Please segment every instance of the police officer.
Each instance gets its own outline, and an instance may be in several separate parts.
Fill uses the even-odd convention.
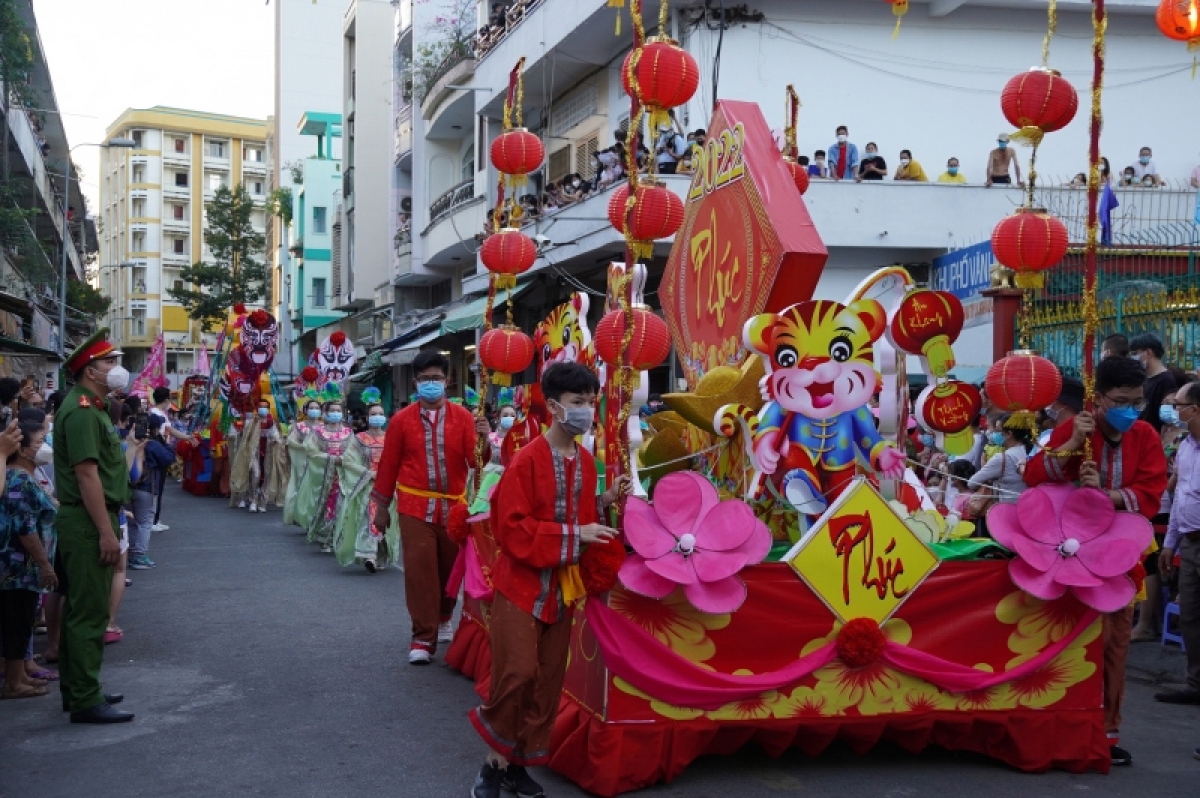
[[[107,327],[93,334],[71,354],[64,366],[75,376],[76,386],[64,399],[55,423],[54,467],[56,488],[60,504],[57,518],[58,550],[67,588],[59,654],[60,682],[64,710],[70,710],[71,723],[113,723],[131,721],[134,714],[113,708],[124,696],[102,693],[100,675],[113,569],[120,557],[118,510],[131,499],[126,461],[103,398],[112,390],[126,389],[130,373],[120,365],[120,353],[107,341]]]

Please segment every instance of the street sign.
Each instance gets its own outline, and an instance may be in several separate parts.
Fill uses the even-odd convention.
[[[964,329],[992,323],[992,299],[981,296],[980,292],[990,286],[991,278],[990,271],[995,262],[989,240],[979,244],[950,252],[933,260],[930,275],[930,286],[933,290],[950,292],[962,301],[965,320]]]

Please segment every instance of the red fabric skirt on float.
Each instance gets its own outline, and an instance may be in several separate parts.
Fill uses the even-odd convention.
[[[663,600],[647,599],[620,588],[575,614],[568,670],[552,745],[551,767],[592,793],[608,797],[676,778],[699,756],[732,753],[751,742],[775,757],[794,747],[814,757],[838,739],[864,755],[882,739],[915,753],[930,745],[980,753],[1027,772],[1109,770],[1110,758],[1103,726],[1100,619],[1071,596],[1048,603],[1032,598],[1013,586],[1004,561],[944,562],[881,628],[887,640],[877,661],[851,668],[832,652],[841,624],[786,564],[762,564],[741,572],[749,590],[745,604],[733,614],[713,615],[695,610],[678,591]],[[446,662],[475,680],[477,692],[486,697],[490,671],[486,602],[467,600],[459,630]],[[494,545],[482,523],[473,536],[484,564],[494,559]],[[661,687],[665,673],[677,674],[669,690]],[[652,668],[646,658],[657,653],[659,662]],[[666,703],[665,695],[693,706]],[[982,688],[965,688],[976,676]]]

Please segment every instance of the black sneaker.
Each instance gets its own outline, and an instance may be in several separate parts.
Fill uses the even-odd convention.
[[[497,764],[489,761],[484,764],[478,775],[471,793],[471,798],[499,798],[501,790],[502,772]]]
[[[1110,746],[1111,765],[1115,767],[1126,766],[1132,765],[1132,754],[1119,746]]]
[[[542,786],[530,777],[525,767],[510,763],[503,774],[502,783],[503,788],[514,793],[520,798],[544,798],[545,792]]]

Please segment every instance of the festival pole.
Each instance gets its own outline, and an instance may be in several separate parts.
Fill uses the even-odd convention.
[[[1111,175],[1100,175],[1100,152],[1099,144],[1102,125],[1102,112],[1101,105],[1105,52],[1106,13],[1104,0],[1093,0],[1093,69],[1090,104],[1088,207],[1083,294],[1084,342],[1084,375],[1085,407],[1092,409],[1094,400],[1095,338],[1099,323],[1096,290],[1097,277],[1098,205],[1101,188],[1100,181],[1111,179]],[[1085,459],[1091,459],[1090,438],[1085,441]]]

